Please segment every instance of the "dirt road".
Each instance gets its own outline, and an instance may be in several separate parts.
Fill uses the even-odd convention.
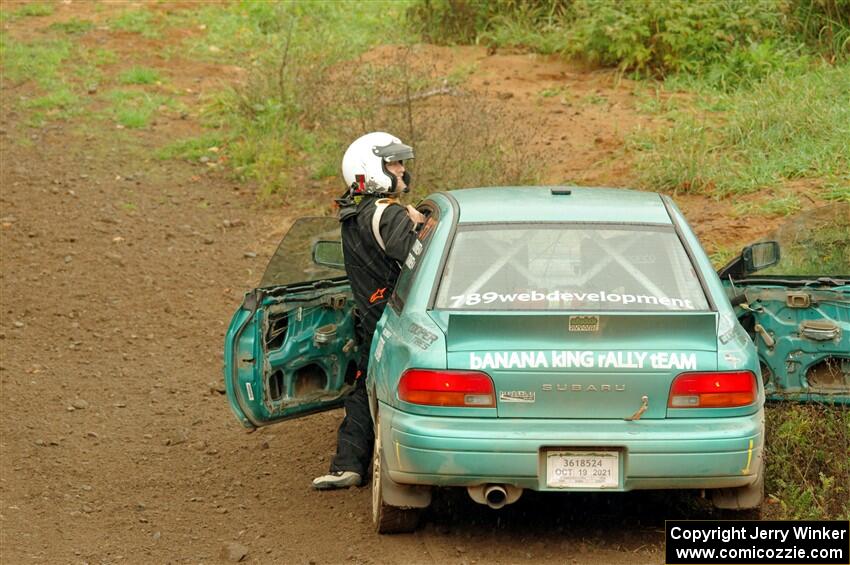
[[[530,495],[499,513],[476,505],[463,493],[440,494],[421,531],[409,536],[379,537],[371,532],[369,488],[320,493],[309,490],[309,479],[328,468],[341,411],[320,414],[248,434],[233,419],[222,393],[222,340],[227,322],[245,290],[257,283],[270,253],[293,218],[290,210],[259,201],[252,186],[235,182],[219,167],[153,158],[155,151],[171,140],[201,132],[196,111],[183,116],[163,111],[146,130],[122,129],[98,114],[96,100],[90,113],[32,128],[18,102],[33,94],[34,84],[2,82],[0,209],[2,245],[2,322],[0,326],[2,409],[0,500],[3,563],[209,563],[229,560],[228,549],[252,563],[662,563],[663,519],[693,512],[694,499],[667,495],[554,496]],[[503,99],[516,111],[527,93],[559,79],[615,101],[616,112],[589,105],[568,119],[585,125],[552,150],[579,155],[565,166],[580,169],[608,161],[623,141],[623,116],[639,121],[627,92],[605,76],[522,55],[496,55],[485,59],[479,78],[515,95]],[[109,74],[139,63],[157,67],[190,108],[216,85],[235,79],[236,70],[174,58],[167,60],[146,55],[151,39],[97,28],[83,40],[118,52]],[[34,39],[52,22],[83,16],[99,22],[118,7],[60,3],[48,18],[15,20],[3,25],[11,37]],[[691,198],[683,203],[705,235],[730,224],[717,214],[723,205]],[[628,171],[605,165],[593,182],[628,185]],[[530,80],[506,80],[518,70]],[[529,76],[522,65],[537,68]]]

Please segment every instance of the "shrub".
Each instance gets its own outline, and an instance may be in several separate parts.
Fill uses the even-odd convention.
[[[850,48],[850,0],[713,0],[709,2],[695,2],[688,0],[633,0],[626,2],[611,0],[505,0],[487,3],[470,0],[419,0],[407,12],[411,28],[427,40],[442,43],[484,43],[495,46],[522,47],[545,53],[558,53],[606,66],[615,66],[625,71],[656,75],[688,73],[704,77],[731,89],[744,81],[757,80],[810,52],[823,55],[832,62],[846,58]]]
[[[703,73],[713,65],[723,64],[730,55],[739,60],[746,60],[751,52],[750,46],[775,39],[780,34],[782,14],[776,9],[777,3],[773,0],[721,0],[707,2],[636,0],[624,3],[613,3],[608,0],[577,0],[574,6],[575,20],[565,34],[568,38],[564,50],[568,54],[625,70],[652,71],[661,73],[678,72]]]
[[[792,2],[789,10],[790,14],[788,21],[789,30],[819,52],[823,53],[832,61],[846,59],[850,50],[850,0],[797,0]]]

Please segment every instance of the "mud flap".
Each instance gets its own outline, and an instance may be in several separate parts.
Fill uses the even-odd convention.
[[[759,508],[763,502],[764,496],[764,491],[765,471],[763,458],[762,457],[759,466],[759,471],[757,479],[749,485],[733,488],[716,489],[712,491],[712,503],[716,508],[724,510],[747,510]]]
[[[384,503],[390,506],[401,508],[427,508],[431,503],[432,496],[431,487],[420,485],[405,485],[394,482],[390,477],[388,473],[383,473],[381,480],[381,486]]]

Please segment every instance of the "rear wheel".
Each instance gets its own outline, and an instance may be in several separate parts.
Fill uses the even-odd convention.
[[[406,533],[414,531],[418,526],[421,510],[417,508],[401,508],[389,505],[384,502],[382,485],[390,480],[386,474],[384,457],[381,442],[380,426],[377,413],[375,419],[375,444],[373,452],[372,487],[372,518],[376,531],[381,534]]]

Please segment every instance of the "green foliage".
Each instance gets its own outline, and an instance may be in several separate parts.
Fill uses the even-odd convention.
[[[850,0],[795,0],[790,7],[789,27],[794,33],[818,52],[822,53],[832,60],[846,59],[850,50]]]
[[[118,59],[116,53],[111,50],[103,48],[96,48],[92,50],[84,49],[81,50],[81,58],[85,61],[97,66],[102,66],[116,63]]]
[[[67,109],[72,107],[78,103],[79,99],[77,95],[72,92],[67,86],[62,86],[51,90],[48,94],[24,102],[24,107],[44,110]]]
[[[566,33],[565,53],[609,66],[617,66],[623,70],[650,71],[665,73],[684,72],[701,75],[717,72],[716,67],[733,76],[742,72],[746,78],[757,79],[786,61],[785,51],[774,44],[775,38],[781,35],[782,17],[775,0],[720,0],[708,2],[636,0],[624,3],[613,3],[608,0],[579,0],[574,3],[575,20]]]
[[[340,126],[336,123],[317,125],[331,114],[346,113],[346,107],[333,107],[332,97],[344,97],[346,84],[332,81],[333,65],[352,58],[383,41],[403,42],[403,30],[396,24],[406,3],[323,2],[309,4],[243,2],[225,5],[205,5],[196,11],[177,14],[172,19],[199,22],[205,29],[205,34],[188,42],[188,50],[196,57],[227,61],[251,68],[248,87],[228,91],[213,101],[205,116],[208,125],[227,127],[234,133],[227,152],[235,171],[242,177],[257,179],[266,193],[285,191],[295,186],[297,168],[304,167],[298,174],[320,179],[337,170],[341,144],[331,132]]]
[[[564,41],[558,37],[561,24],[573,18],[572,0],[500,0],[488,2],[473,0],[417,0],[407,10],[407,21],[412,30],[426,41],[439,44],[465,44],[483,41],[491,45],[514,47],[528,47],[540,52],[549,53],[557,51]]]
[[[79,19],[75,17],[69,20],[61,22],[56,22],[50,25],[48,29],[52,31],[56,31],[71,35],[78,35],[83,34],[93,29],[95,25],[92,21]]]
[[[66,81],[64,75],[72,55],[73,46],[68,40],[46,40],[27,43],[14,40],[4,34],[0,36],[0,59],[3,65],[3,79],[21,83],[33,80],[41,93],[30,99],[21,99],[20,107],[30,112],[27,123],[38,128],[52,118],[65,119],[80,112],[81,99]]]
[[[809,404],[803,405],[782,403],[768,406],[766,410],[766,491],[769,497],[780,502],[783,519],[849,519],[850,515],[850,406]]]
[[[835,67],[820,67],[796,76],[776,72],[750,88],[726,94],[705,90],[696,98],[705,105],[726,109],[715,114],[675,109],[667,114],[673,125],[648,136],[641,135],[634,147],[642,153],[638,165],[644,183],[648,188],[681,192],[713,193],[721,196],[733,193],[747,193],[791,179],[817,176],[833,178],[850,170],[850,67],[846,64]]]
[[[3,34],[0,38],[0,58],[3,64],[3,73],[4,79],[23,82],[34,79],[40,87],[47,89],[55,85],[60,78],[60,70],[71,53],[72,45],[68,40],[51,40],[28,43],[16,41]]]
[[[740,216],[764,215],[773,216],[788,216],[800,210],[801,206],[800,199],[794,195],[787,195],[779,197],[772,197],[762,203],[744,202],[739,203],[734,206],[735,215]]]
[[[316,2],[311,4],[247,3],[207,6],[172,16],[173,20],[200,22],[206,33],[189,41],[187,48],[196,57],[228,61],[250,69],[246,85],[216,96],[204,113],[206,125],[228,129],[227,157],[237,175],[257,180],[265,194],[278,193],[285,197],[297,188],[341,185],[338,176],[340,158],[347,144],[367,130],[391,130],[416,145],[418,158],[414,164],[416,185],[433,189],[485,183],[489,179],[530,179],[535,159],[515,150],[521,139],[504,130],[497,115],[470,102],[450,103],[439,111],[420,110],[416,95],[442,86],[460,84],[474,69],[474,65],[460,66],[444,76],[419,61],[413,48],[385,46],[377,64],[357,59],[361,53],[382,43],[403,44],[408,38],[397,22],[411,2]]]
[[[492,15],[476,3],[463,0],[423,0],[412,5],[407,12],[407,17],[412,30],[427,42],[439,44],[467,44],[475,42],[480,31],[485,27],[487,19]]]
[[[823,197],[828,200],[842,202],[850,202],[850,177],[846,177],[836,181],[825,186]]]
[[[157,151],[156,157],[160,159],[181,159],[196,162],[200,162],[202,157],[206,157],[211,160],[216,158],[222,153],[225,142],[224,136],[216,133],[210,133],[197,137],[184,139],[176,141],[165,146]]]
[[[153,84],[161,80],[161,78],[157,71],[154,69],[143,67],[135,66],[120,73],[119,80],[123,84]]]
[[[133,129],[144,128],[148,126],[158,110],[162,107],[175,107],[175,101],[163,95],[136,90],[115,90],[106,95],[111,104],[110,112],[113,118],[117,123],[124,127]]]
[[[228,62],[245,66],[265,64],[272,60],[279,64],[284,50],[289,45],[288,61],[307,55],[312,63],[327,66],[347,58],[356,56],[372,46],[382,43],[404,43],[407,37],[398,22],[410,1],[390,2],[360,2],[352,0],[318,0],[308,3],[284,2],[253,2],[245,0],[224,5],[205,4],[196,9],[176,13],[169,18],[173,24],[190,23],[204,30],[203,34],[188,40],[187,47],[193,57]]]
[[[483,43],[499,47],[520,47],[543,53],[557,53],[643,75],[664,75],[686,73],[727,89],[766,77],[772,70],[806,66],[807,54],[821,54],[831,61],[846,59],[850,48],[850,0],[716,0],[701,2],[686,0],[632,0],[625,2],[614,0],[505,0],[494,2],[478,2],[474,0],[417,0],[407,12],[410,28],[425,39],[439,43]]]
[[[13,13],[17,16],[28,17],[33,17],[48,16],[53,14],[54,8],[51,4],[38,2],[40,3],[33,3],[27,4],[21,7]]]
[[[740,248],[720,245],[715,248],[715,250],[710,253],[709,257],[713,266],[718,270],[728,263],[732,259],[740,253]]]
[[[540,91],[538,95],[543,98],[548,98],[556,96],[561,95],[567,92],[567,88],[563,86],[559,86],[553,87],[546,88]]]
[[[109,24],[113,29],[125,31],[134,33],[138,33],[147,38],[157,38],[160,34],[160,25],[155,20],[154,15],[150,10],[144,9],[138,9],[136,10],[127,10],[114,19],[110,20]]]

